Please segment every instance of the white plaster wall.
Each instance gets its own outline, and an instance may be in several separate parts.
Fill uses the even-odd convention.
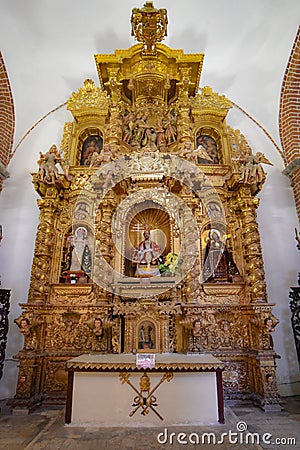
[[[17,361],[13,358],[23,346],[23,336],[19,333],[17,325],[13,321],[22,313],[18,303],[26,303],[28,294],[36,231],[39,220],[39,210],[37,204],[38,196],[33,188],[31,173],[37,171],[38,151],[47,151],[53,143],[60,145],[64,122],[70,119],[70,114],[64,110],[56,112],[54,116],[48,118],[42,126],[36,128],[28,137],[22,146],[22,150],[15,155],[9,167],[10,178],[4,181],[4,187],[0,197],[0,222],[3,227],[3,238],[0,250],[0,259],[1,289],[11,289],[11,302],[9,318],[9,329],[5,363],[3,376],[0,382],[0,399],[14,397],[17,379]]]

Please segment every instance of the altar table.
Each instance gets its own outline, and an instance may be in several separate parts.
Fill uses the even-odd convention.
[[[222,380],[223,363],[209,354],[155,354],[155,368],[137,368],[136,363],[136,355],[130,354],[85,354],[67,361],[68,377],[68,389],[65,420],[66,424],[81,426],[93,425],[98,426],[135,426],[188,425],[224,423],[224,410]],[[142,392],[141,384],[148,380],[152,384],[147,392]]]

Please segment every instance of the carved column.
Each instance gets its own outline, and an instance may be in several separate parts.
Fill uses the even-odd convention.
[[[277,318],[272,313],[272,305],[257,305],[253,306],[253,310],[248,309],[249,315],[250,343],[252,353],[249,359],[249,364],[251,368],[251,382],[254,402],[265,411],[280,411],[281,407],[279,403],[279,399],[276,381],[276,367],[275,362],[276,354],[273,348],[273,342],[272,335],[279,322]]]
[[[122,141],[122,123],[120,103],[121,101],[121,91],[122,83],[118,82],[118,77],[119,69],[109,69],[109,80],[106,84],[107,87],[109,87],[111,96],[110,113],[110,123],[107,137],[107,141],[112,147],[115,151],[116,146]]]
[[[99,249],[101,254],[108,263],[110,263],[112,256],[112,237],[111,222],[115,207],[115,202],[113,198],[106,198],[101,204],[101,222],[97,224],[96,228],[96,238],[99,243]]]
[[[31,283],[29,292],[28,303],[39,302],[43,302],[49,292],[50,274],[50,266],[52,257],[54,232],[56,220],[56,212],[55,198],[47,199],[38,199],[38,205],[40,209],[40,223],[37,230],[35,249],[32,268],[31,279]]]
[[[9,304],[10,294],[10,290],[0,289],[0,381],[3,374],[4,363],[5,359],[5,352],[7,340],[7,335],[9,327],[8,317],[10,302]]]
[[[190,80],[191,68],[181,68],[180,70],[182,78],[179,84],[179,98],[177,104],[177,130],[178,142],[183,143],[189,141],[193,141],[192,131],[191,126],[190,113],[191,107],[189,99],[189,94]]]
[[[297,287],[291,287],[292,290],[290,291],[289,296],[292,299],[290,303],[290,307],[292,314],[291,320],[294,336],[297,354],[299,365],[300,363],[300,279],[299,282],[299,286]]]
[[[43,365],[43,359],[40,352],[43,347],[44,319],[39,315],[40,306],[46,303],[53,281],[51,278],[51,269],[53,257],[54,237],[54,231],[56,228],[56,222],[57,214],[59,210],[57,197],[59,188],[55,186],[43,186],[45,198],[38,200],[38,205],[40,209],[40,223],[37,231],[34,255],[31,276],[31,281],[27,304],[19,305],[26,310],[15,322],[19,326],[19,330],[24,336],[24,347],[16,357],[19,361],[19,373],[17,390],[15,398],[11,403],[14,408],[21,408],[28,412],[33,406],[38,404],[41,398],[41,376]],[[20,322],[22,318],[28,322],[26,327],[23,329]]]
[[[243,187],[240,191],[235,206],[237,216],[240,220],[244,247],[245,267],[246,271],[245,278],[249,291],[251,303],[262,303],[267,302],[267,298],[265,277],[259,231],[258,229],[256,209],[259,204],[259,199],[251,197],[250,190],[251,189]]]

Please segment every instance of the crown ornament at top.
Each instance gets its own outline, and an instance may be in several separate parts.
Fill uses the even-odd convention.
[[[146,2],[143,8],[134,8],[132,11],[131,21],[132,29],[132,36],[134,36],[137,41],[143,43],[144,47],[142,53],[143,56],[156,56],[156,51],[155,44],[162,41],[167,34],[167,26],[168,22],[166,9],[155,9],[152,2]]]

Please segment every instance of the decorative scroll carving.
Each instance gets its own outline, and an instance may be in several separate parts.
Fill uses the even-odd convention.
[[[241,398],[242,399],[250,388],[250,384],[248,374],[248,370],[247,363],[243,361],[235,360],[231,360],[229,363],[225,364],[223,375],[223,379],[225,391],[225,396],[228,400],[233,399]]]
[[[103,111],[106,113],[108,109],[109,103],[109,99],[106,92],[101,90],[100,88],[95,87],[94,81],[90,79],[86,79],[84,82],[84,87],[79,89],[77,92],[74,92],[68,101],[67,109],[71,111],[75,116],[85,114],[91,110],[97,112]]]
[[[67,374],[65,368],[65,361],[48,361],[47,368],[47,377],[45,381],[45,389],[49,392],[58,392],[65,391],[67,384]]]
[[[214,109],[218,114],[220,110],[224,110],[227,112],[231,107],[232,109],[232,104],[229,99],[227,99],[224,95],[220,95],[217,93],[212,91],[212,87],[206,86],[202,88],[201,94],[197,94],[191,101],[193,108],[198,109]]]

